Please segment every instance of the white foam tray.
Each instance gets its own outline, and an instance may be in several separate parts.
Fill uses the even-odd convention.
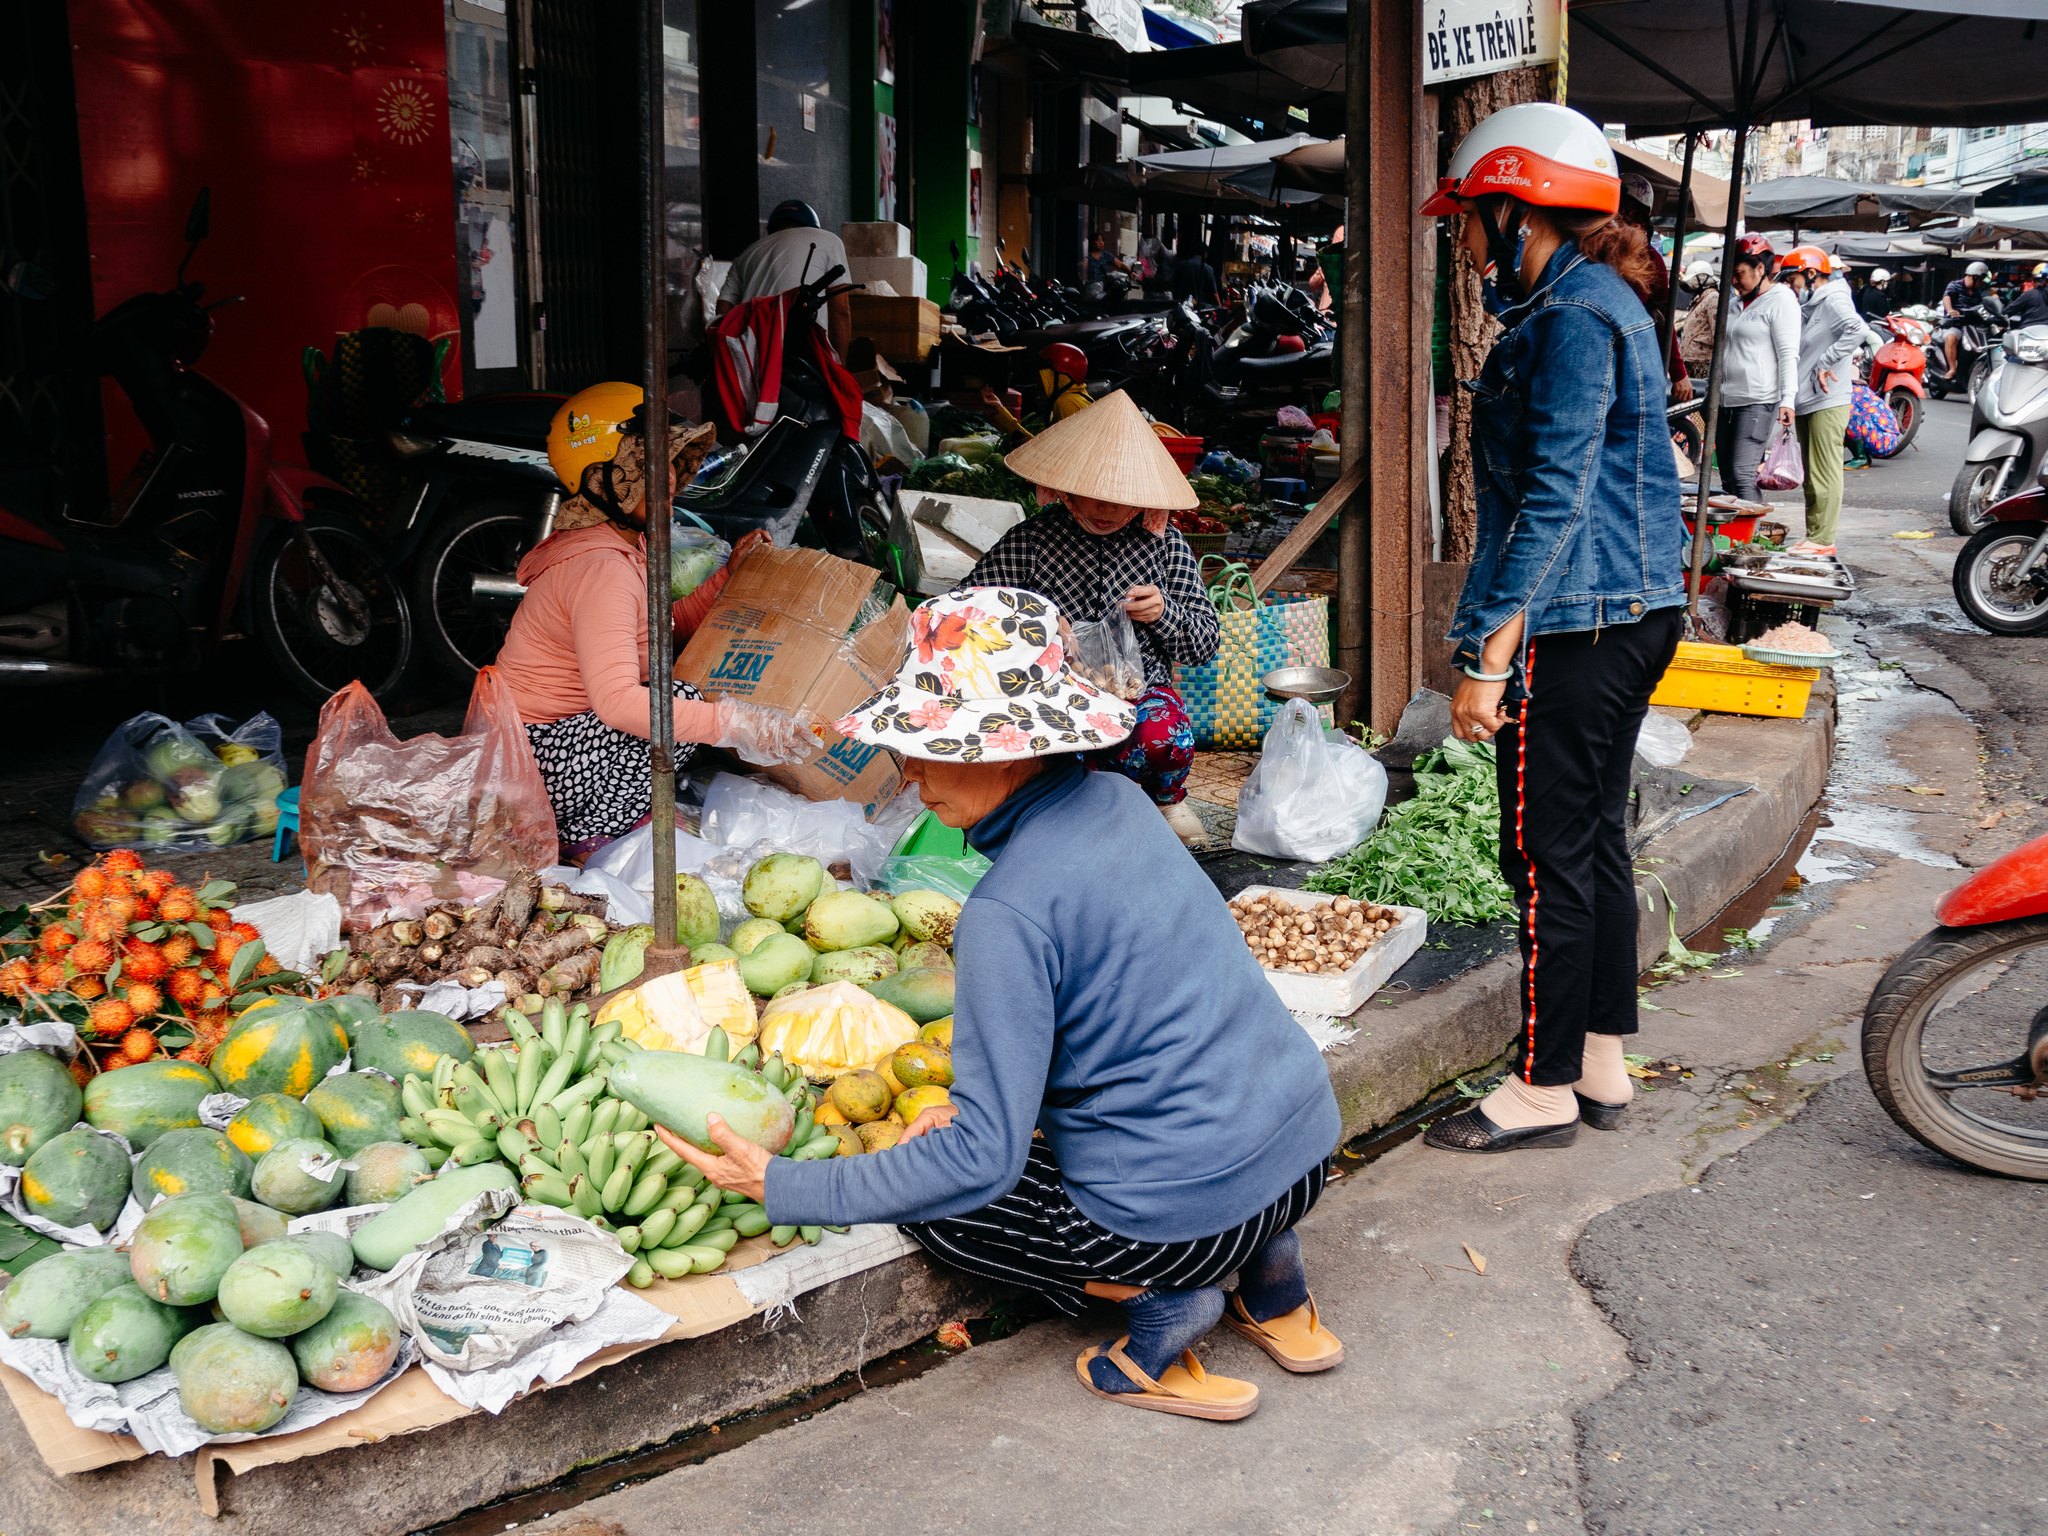
[[[1421,946],[1427,937],[1426,914],[1420,909],[1389,905],[1400,918],[1350,969],[1334,975],[1261,969],[1284,1005],[1292,1011],[1340,1017],[1348,1016],[1382,986]],[[1277,896],[1290,906],[1308,908],[1332,900],[1331,895],[1256,885],[1244,888],[1235,899]]]

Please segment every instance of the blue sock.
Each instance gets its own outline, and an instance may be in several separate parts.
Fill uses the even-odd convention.
[[[1264,1322],[1296,1310],[1308,1300],[1309,1295],[1298,1237],[1291,1228],[1269,1240],[1240,1270],[1237,1294],[1253,1321]]]
[[[1124,1351],[1135,1365],[1154,1380],[1220,1321],[1225,1303],[1221,1288],[1213,1286],[1190,1290],[1147,1290],[1124,1304],[1129,1340]],[[1118,1394],[1143,1390],[1104,1356],[1090,1361],[1090,1378],[1100,1390]]]

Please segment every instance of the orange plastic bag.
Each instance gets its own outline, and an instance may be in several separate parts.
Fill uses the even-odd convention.
[[[417,918],[434,903],[455,900],[481,905],[514,873],[550,867],[558,857],[555,819],[516,705],[495,669],[486,666],[477,676],[462,735],[452,738],[429,734],[401,742],[392,733],[381,709],[361,683],[353,681],[324,704],[301,790],[301,837],[310,872],[309,887],[336,896],[349,931],[361,932],[401,918]]]

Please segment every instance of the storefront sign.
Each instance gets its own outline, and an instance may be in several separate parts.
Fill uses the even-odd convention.
[[[1142,51],[1148,48],[1141,0],[1082,0],[1087,14],[1126,51]]]
[[[1430,85],[1523,67],[1556,63],[1559,59],[1563,0],[1521,0],[1520,4],[1488,0],[1424,0],[1423,84]]]

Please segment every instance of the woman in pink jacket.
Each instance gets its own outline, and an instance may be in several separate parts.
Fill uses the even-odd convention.
[[[550,465],[575,494],[563,504],[551,535],[521,561],[517,579],[527,588],[496,663],[513,692],[556,817],[564,857],[575,862],[641,823],[651,811],[650,700],[647,671],[648,577],[645,549],[643,392],[637,385],[596,384],[572,397],[557,413],[549,437]],[[736,701],[704,702],[692,684],[673,679],[675,741],[729,748],[756,764],[802,760],[814,739],[794,718],[780,710]],[[672,609],[679,637],[694,631],[731,572],[766,535],[743,538],[724,568]],[[710,432],[670,425],[672,485],[685,482],[711,444]],[[687,747],[675,756],[679,768],[691,755]]]

